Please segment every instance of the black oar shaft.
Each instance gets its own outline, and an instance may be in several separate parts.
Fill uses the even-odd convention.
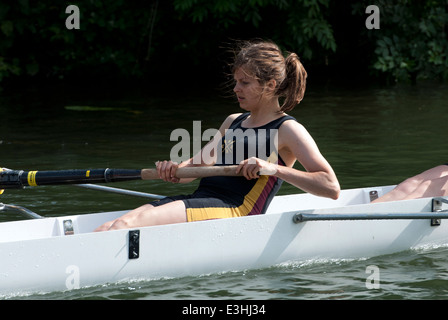
[[[67,184],[103,183],[112,182],[135,180],[141,179],[141,170],[127,169],[101,169],[81,170],[76,170],[37,171],[9,170],[0,172],[0,189],[13,189],[22,188],[26,186],[56,185]]]
[[[44,171],[30,171],[3,169],[0,168],[0,194],[3,189],[16,189],[28,186],[54,185],[67,184],[83,184],[102,183],[124,181],[144,179],[143,180],[161,179],[157,169],[112,169],[66,170]],[[176,174],[177,178],[200,178],[214,176],[235,176],[242,175],[242,173],[236,173],[237,165],[232,166],[214,166],[192,167],[183,167],[177,169]]]

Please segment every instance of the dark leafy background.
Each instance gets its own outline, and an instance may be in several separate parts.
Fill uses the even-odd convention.
[[[150,0],[146,1],[128,0],[103,1],[99,0],[51,1],[8,0],[0,2],[0,84],[28,81],[36,82],[105,80],[136,81],[164,86],[180,80],[191,85],[220,82],[235,39],[265,38],[275,41],[285,50],[297,52],[308,70],[315,75],[337,78],[343,77],[353,80],[416,82],[426,79],[448,80],[448,25],[448,0],[423,1],[409,0],[382,1],[278,0],[174,0],[170,1]],[[68,30],[64,24],[69,15],[65,11],[68,5],[77,5],[80,11],[80,30]],[[367,5],[376,4],[380,10],[380,29],[367,29],[364,24],[369,14],[365,12]]]

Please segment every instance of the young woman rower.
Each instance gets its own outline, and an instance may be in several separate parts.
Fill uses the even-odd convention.
[[[189,179],[176,179],[176,170],[181,167],[204,165],[238,165],[236,172],[243,176],[202,178],[197,189],[193,194],[168,197],[142,206],[114,220],[102,225],[95,230],[100,231],[156,225],[198,221],[203,220],[263,214],[284,180],[306,192],[325,197],[337,199],[340,191],[339,183],[333,169],[320,152],[314,140],[303,126],[286,113],[294,108],[304,97],[307,74],[297,55],[292,52],[285,58],[278,46],[271,42],[262,41],[258,42],[246,42],[241,46],[232,66],[232,71],[235,82],[234,90],[240,107],[247,112],[240,114],[232,114],[225,119],[215,137],[201,151],[199,165],[196,157],[179,164],[169,161],[156,162],[157,172],[163,180],[176,183],[192,181]],[[216,152],[210,152],[211,159],[204,156],[204,150],[211,145]],[[304,171],[292,167],[297,160],[304,167]],[[279,99],[283,99],[281,105]]]

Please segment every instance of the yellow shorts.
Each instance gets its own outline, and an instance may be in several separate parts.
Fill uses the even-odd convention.
[[[243,205],[237,205],[219,198],[211,197],[200,197],[189,195],[179,195],[177,196],[167,197],[150,203],[151,205],[156,206],[162,205],[174,201],[180,200],[184,202],[186,208],[187,220],[189,222],[206,220],[228,218],[239,217],[248,215],[250,211]]]

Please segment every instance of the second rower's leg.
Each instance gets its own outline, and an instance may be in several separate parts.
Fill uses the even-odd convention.
[[[426,186],[427,188],[430,184],[426,181],[430,181],[448,176],[448,165],[441,165],[436,167],[429,169],[417,175],[407,179],[395,187],[392,191],[371,202],[378,202],[393,201],[407,199],[411,199],[411,197],[418,197],[418,194],[423,194],[422,190]],[[430,194],[427,191],[426,195]],[[432,195],[435,196],[441,196],[439,195]],[[430,190],[434,190],[432,187]]]
[[[447,196],[448,194],[448,176],[443,176],[443,177],[435,179],[425,181],[419,185],[417,189],[406,197],[404,198],[405,200],[410,199],[422,198],[426,197],[430,197]]]

